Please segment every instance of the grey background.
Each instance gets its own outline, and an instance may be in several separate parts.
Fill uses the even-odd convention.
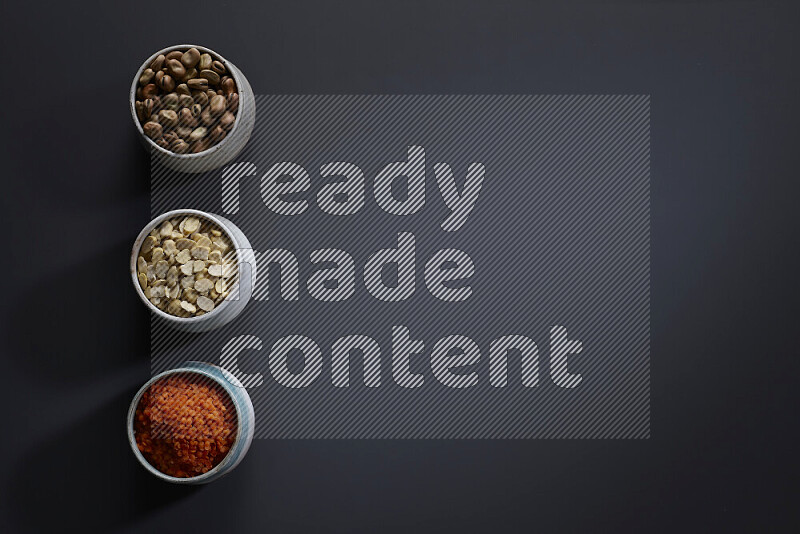
[[[2,320],[5,433],[0,443],[0,528],[5,532],[235,530],[245,532],[488,531],[796,531],[796,347],[796,230],[797,8],[790,3],[669,3],[538,4],[523,2],[319,2],[166,5],[160,3],[2,4],[2,131],[4,240],[11,277],[7,280]],[[125,98],[138,62],[163,45],[187,41],[203,42],[227,55],[244,69],[258,93],[648,93],[652,95],[653,270],[652,439],[644,441],[257,441],[239,470],[208,488],[171,488],[147,477],[128,451],[122,423],[130,397],[149,374],[147,314],[131,290],[126,266],[131,242],[148,217],[148,160],[135,138]]]
[[[150,333],[154,374],[193,359],[220,364],[223,347],[237,336],[257,336],[264,345],[261,351],[245,350],[236,357],[243,372],[264,374],[264,384],[249,390],[256,412],[256,438],[645,438],[649,436],[650,261],[649,98],[642,95],[580,96],[258,96],[255,133],[237,161],[255,164],[256,176],[239,179],[239,211],[231,215],[223,210],[222,170],[192,176],[168,171],[154,159],[151,171],[151,212],[154,217],[177,207],[200,209],[227,217],[244,232],[256,252],[259,272],[253,299],[237,320],[204,335],[176,333],[169,325],[153,320]],[[380,301],[368,293],[363,281],[363,264],[374,251],[398,247],[399,231],[415,235],[415,292],[400,303]],[[401,216],[386,213],[375,201],[374,178],[386,164],[407,160],[409,144],[425,148],[425,204],[417,213]],[[281,386],[271,376],[268,361],[272,344],[285,335],[304,335],[322,350],[322,373],[302,391]],[[343,302],[319,302],[310,296],[305,283],[316,269],[309,259],[311,250],[334,247],[347,251],[355,261],[355,293]],[[475,274],[468,280],[474,294],[464,302],[445,302],[433,297],[424,285],[425,262],[438,250],[448,248],[464,250],[475,264]],[[487,172],[479,198],[469,217],[459,230],[446,233],[440,225],[449,212],[439,192],[433,167],[438,162],[448,162],[461,188],[470,163],[482,162]],[[322,186],[336,178],[321,178],[319,168],[332,160],[356,163],[365,176],[365,206],[356,214],[334,217],[320,209],[316,197]],[[482,351],[479,364],[455,372],[477,371],[479,383],[468,389],[445,388],[432,374],[431,349],[440,338],[454,334],[470,337]],[[310,176],[310,191],[286,196],[309,203],[305,213],[280,217],[263,204],[260,179],[272,165],[286,160],[301,165]],[[350,388],[335,388],[331,382],[331,346],[337,338],[354,334],[369,335],[381,345],[381,387],[365,387],[361,354],[350,355]],[[508,386],[498,389],[489,383],[489,342],[506,335],[523,335],[537,342],[540,383],[535,389],[522,386],[519,352],[508,354]],[[424,342],[424,351],[410,358],[410,370],[423,376],[424,384],[416,389],[401,388],[392,380],[392,325],[408,327],[412,338]],[[582,341],[582,353],[569,357],[569,372],[583,376],[575,389],[560,388],[550,379],[550,327],[566,326],[569,338]],[[289,302],[279,297],[282,272],[258,258],[273,247],[291,251],[299,262],[299,300]],[[296,349],[288,357],[290,372],[301,373],[305,357]],[[404,178],[395,182],[398,198],[407,194]],[[387,268],[388,283],[396,283],[396,271]]]

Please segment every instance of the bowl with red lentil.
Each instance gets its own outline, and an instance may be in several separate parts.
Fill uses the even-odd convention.
[[[179,367],[154,376],[138,391],[132,402],[128,413],[127,430],[130,444],[136,458],[150,473],[163,480],[178,484],[204,484],[220,478],[235,468],[247,453],[254,435],[254,412],[252,403],[246,390],[232,374],[217,366],[201,362],[187,362]]]

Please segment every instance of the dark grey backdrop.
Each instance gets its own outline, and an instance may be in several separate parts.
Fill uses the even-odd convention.
[[[2,4],[2,195],[7,273],[3,314],[4,433],[0,443],[1,531],[6,532],[184,531],[221,528],[244,532],[461,531],[787,531],[797,526],[796,429],[796,316],[796,177],[797,9],[790,4],[661,2],[539,5],[525,2],[316,2],[185,3]],[[256,93],[599,93],[652,94],[652,439],[636,441],[257,441],[240,470],[210,487],[190,489],[165,486],[147,477],[128,452],[122,423],[130,396],[148,376],[147,315],[131,289],[126,268],[130,243],[148,217],[148,159],[136,140],[125,101],[131,76],[142,59],[163,45],[199,41],[223,52],[246,71]]]

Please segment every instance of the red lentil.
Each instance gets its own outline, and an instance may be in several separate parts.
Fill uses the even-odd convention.
[[[136,409],[134,427],[137,446],[148,462],[161,472],[174,477],[184,478],[196,476],[207,472],[220,463],[232,446],[237,430],[237,420],[235,408],[228,394],[217,384],[201,375],[192,373],[183,373],[165,377],[155,382],[144,392]]]

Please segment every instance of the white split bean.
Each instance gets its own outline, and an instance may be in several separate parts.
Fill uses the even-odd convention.
[[[137,279],[145,295],[155,306],[169,314],[185,318],[199,316],[212,311],[227,297],[237,269],[235,254],[229,238],[211,222],[193,215],[165,221],[158,227],[153,229],[144,240],[137,259]]]

